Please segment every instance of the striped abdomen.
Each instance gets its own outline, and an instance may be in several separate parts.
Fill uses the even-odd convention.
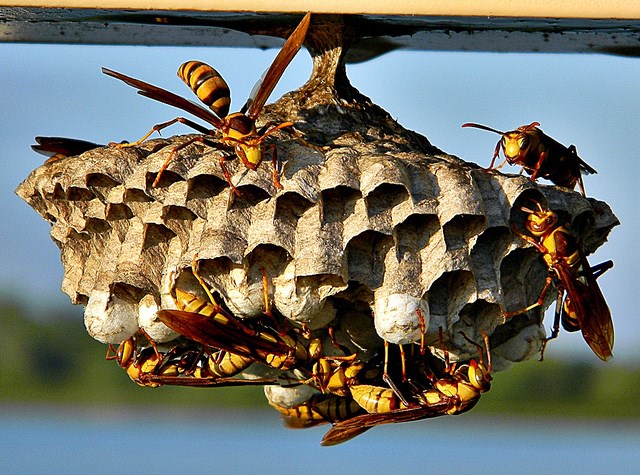
[[[178,76],[187,84],[203,103],[209,106],[218,117],[223,118],[228,115],[231,101],[229,87],[223,78],[215,69],[204,63],[199,61],[189,61],[182,64],[178,71]]]

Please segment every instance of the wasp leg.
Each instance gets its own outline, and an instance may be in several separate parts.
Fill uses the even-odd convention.
[[[535,182],[538,177],[538,174],[543,163],[547,158],[548,155],[547,152],[542,152],[539,154],[539,158],[532,170],[531,177],[530,175],[530,180]]]
[[[405,352],[404,345],[399,345],[400,354],[401,362],[401,368],[402,382],[406,382],[408,380],[406,370],[406,357]]]
[[[113,344],[109,343],[107,347],[107,351],[105,357],[106,360],[108,361],[117,359],[117,350],[114,346]]]
[[[221,307],[213,296],[204,280],[201,276],[198,271],[198,253],[195,253],[192,259],[192,273],[199,283],[204,290],[211,303],[215,306],[215,312],[217,313],[221,311]]]
[[[225,164],[225,162],[234,158],[234,155],[228,154],[224,154],[219,158],[219,163],[222,170],[224,176],[226,180],[233,192],[237,196],[242,196],[241,192],[236,188],[231,179],[231,176]]]
[[[275,125],[277,124],[273,122],[269,122],[262,127],[261,127],[257,133],[259,137],[259,141],[263,141],[266,137],[279,130],[285,129],[295,126],[293,122],[285,122]],[[284,130],[282,131],[288,131]]]
[[[425,339],[426,329],[426,322],[419,307],[416,311],[421,332],[420,345],[420,355],[424,356],[426,353]]]
[[[268,147],[272,158],[271,158],[273,170],[273,182],[277,189],[284,189],[280,182],[279,177],[279,163],[277,153],[277,146],[274,144],[272,144]]]
[[[265,309],[265,315],[270,318],[274,318],[271,312],[271,306],[270,302],[268,288],[269,290],[269,279],[265,268],[261,266],[260,271],[262,274],[263,290],[263,294]]]
[[[407,399],[404,395],[399,389],[387,373],[383,374],[383,380],[387,383],[394,393],[400,400],[404,405],[408,407],[412,406],[412,405]]]
[[[532,309],[537,307],[543,305],[546,295],[553,281],[553,278],[550,274],[546,279],[545,284],[541,292],[537,301],[530,305],[522,309],[516,311],[510,312],[503,312],[503,316],[505,317],[505,321],[513,317],[527,312]]]
[[[579,188],[580,188],[582,196],[586,198],[586,193],[583,180],[582,175],[580,175],[577,180]]]
[[[491,367],[491,359],[489,341],[489,337],[485,331],[481,332],[485,346],[484,348],[478,343],[472,340],[462,331],[458,332],[462,335],[465,340],[476,347],[478,351],[480,362],[483,366],[485,364],[484,357],[484,352],[486,349],[487,359],[487,368],[492,368]],[[491,370],[489,369],[488,371],[490,374]]]
[[[389,378],[388,373],[389,351],[389,344],[387,340],[384,340],[384,353],[383,374],[383,378],[386,382],[386,378]]]
[[[331,149],[329,145],[323,146],[316,145],[309,142],[302,137],[302,133],[296,129],[292,127],[293,128],[282,130],[288,133],[293,136],[293,138],[300,142],[303,145],[309,148],[313,149],[317,151],[323,152]]]
[[[269,296],[269,277],[264,267],[260,267],[260,271],[262,275],[263,291],[263,296],[265,308],[265,316],[267,316],[272,324],[273,329],[281,336],[285,336],[290,328],[286,320],[283,325],[277,320],[271,311],[271,304]]]
[[[331,149],[331,146],[320,146],[313,144],[309,142],[303,138],[303,133],[296,129],[292,124],[292,126],[282,129],[282,131],[288,134],[303,145],[309,148],[313,149],[317,151],[323,152]]]
[[[494,166],[496,159],[499,155],[501,147],[501,139],[497,144],[494,150],[494,152],[490,165],[486,170],[488,171],[494,169]],[[506,163],[507,159],[505,157],[505,160],[495,169],[498,169],[502,167]]]
[[[151,337],[143,328],[139,328],[138,332],[146,338],[153,349],[157,358],[159,363],[163,362],[163,358],[160,353],[157,347],[156,343]]]
[[[155,132],[159,132],[165,128],[178,122],[183,124],[205,135],[211,135],[212,131],[184,117],[178,117],[169,121],[154,125],[151,130],[140,139],[138,141],[125,143],[119,143],[111,142],[108,144],[110,147],[125,148],[137,146],[141,145],[145,141]]]
[[[454,369],[450,361],[449,353],[444,343],[444,336],[442,327],[439,327],[439,331],[438,331],[440,343],[443,353],[445,365],[445,370],[444,368],[445,373],[449,374],[453,374]]]
[[[227,149],[224,146],[206,137],[202,136],[198,136],[189,140],[184,143],[173,148],[169,156],[165,161],[158,172],[156,177],[152,185],[154,188],[158,186],[161,177],[163,173],[167,168],[177,152],[187,147],[193,143],[198,142],[202,143],[216,149]]]
[[[327,328],[328,334],[334,348],[338,350],[342,350],[342,349],[340,345],[337,341],[336,339],[334,327],[330,324]]]

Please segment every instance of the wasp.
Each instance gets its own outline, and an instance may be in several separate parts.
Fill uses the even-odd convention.
[[[526,229],[532,236],[525,235],[512,226],[513,232],[529,243],[541,253],[549,272],[537,302],[521,310],[505,313],[506,318],[521,314],[544,304],[545,296],[554,282],[557,292],[554,323],[551,335],[545,339],[541,352],[541,360],[547,343],[558,336],[560,321],[564,329],[570,332],[581,330],[584,339],[595,354],[604,361],[611,359],[614,340],[614,329],[610,310],[596,280],[601,275],[614,265],[610,259],[591,268],[575,236],[566,228],[559,223],[557,214],[551,210],[545,210],[539,202],[535,202],[537,209],[521,208],[524,212],[528,213],[525,224]]]
[[[347,356],[325,356],[318,359],[314,364],[312,370],[312,378],[305,383],[311,384],[325,394],[332,394],[343,397],[349,396],[349,387],[358,382],[358,377],[365,367],[365,363],[357,360],[357,352]]]
[[[39,136],[34,138],[37,144],[30,147],[35,151],[41,154],[50,157],[44,163],[50,163],[67,157],[79,155],[87,151],[97,148],[104,147],[104,145],[94,143],[82,140],[62,137],[43,137]]]
[[[545,178],[557,185],[572,189],[578,184],[583,196],[586,196],[582,174],[594,174],[598,172],[580,158],[574,145],[567,147],[545,134],[538,128],[539,122],[533,122],[528,125],[523,125],[512,131],[504,132],[477,123],[465,123],[461,127],[473,127],[493,132],[502,135],[495,148],[491,163],[488,170],[492,170],[501,150],[506,158],[496,169],[500,169],[505,163],[521,166],[530,176],[533,182],[539,177]]]
[[[144,335],[149,343],[148,347],[141,345],[140,338],[137,334],[124,341],[114,350],[113,345],[108,345],[106,360],[116,360],[120,366],[125,369],[130,379],[139,385],[153,388],[163,385],[193,386],[200,387],[260,384],[274,384],[276,379],[244,379],[230,377],[236,375],[248,367],[252,361],[230,353],[219,352],[212,354],[190,343],[178,343],[165,353],[160,352],[156,344],[144,331],[140,329],[139,334]]]
[[[208,347],[217,348],[244,358],[252,362],[258,362],[279,370],[286,371],[299,368],[306,372],[305,365],[312,365],[311,377],[302,382],[314,386],[324,393],[348,395],[348,386],[357,381],[356,377],[365,365],[356,360],[357,353],[345,356],[324,356],[321,338],[312,338],[304,331],[294,328],[284,331],[280,329],[276,330],[271,313],[267,312],[263,319],[241,320],[232,315],[217,304],[210,303],[194,294],[175,288],[176,310],[163,309],[158,312],[157,316],[165,325],[189,339]]]
[[[178,310],[160,310],[157,315],[165,325],[184,336],[205,346],[217,348],[284,371],[296,368],[302,364],[319,358],[321,351],[320,341],[316,339],[309,341],[299,337],[294,332],[283,334],[273,329],[267,322],[253,321],[241,321],[217,305],[211,304],[191,293],[176,288]]]
[[[251,362],[258,362],[279,370],[285,371],[296,369],[309,373],[307,366],[312,367],[310,378],[300,382],[314,386],[323,393],[344,395],[348,394],[347,385],[352,384],[364,365],[356,360],[357,353],[346,356],[325,356],[322,340],[318,338],[312,338],[308,328],[281,327],[271,312],[268,292],[269,284],[266,271],[262,268],[265,313],[261,318],[240,320],[220,306],[216,301],[197,269],[197,253],[192,259],[192,273],[207,294],[209,301],[203,299],[194,294],[178,288],[172,288],[172,295],[176,304],[177,310],[163,309],[157,313],[158,318],[170,328],[189,339],[208,347],[216,348],[241,357]],[[334,339],[334,346],[338,346]]]
[[[427,383],[423,389],[418,382],[407,381],[410,393],[407,398],[394,384],[391,388],[370,385],[351,385],[351,397],[368,412],[336,423],[323,438],[321,444],[327,446],[342,443],[377,425],[413,421],[445,415],[456,415],[467,411],[474,407],[482,394],[490,389],[491,381],[491,359],[489,348],[488,336],[483,334],[486,351],[486,364],[483,355],[483,348],[475,343],[479,352],[479,360],[472,359],[466,364],[458,365],[450,363],[448,354],[445,350],[445,366],[441,378],[431,374],[427,375]]]
[[[270,405],[282,414],[285,426],[295,429],[312,427],[330,422],[335,423],[349,419],[363,412],[363,409],[351,397],[342,397],[334,395],[314,394],[308,401],[290,408],[284,407],[270,402]]]
[[[228,85],[215,69],[199,61],[188,61],[181,65],[177,74],[212,111],[207,110],[192,102],[163,89],[106,68],[102,68],[103,73],[121,80],[127,84],[138,89],[140,94],[183,110],[215,127],[212,131],[195,122],[181,117],[156,125],[141,139],[136,142],[118,145],[122,147],[136,146],[142,143],[155,131],[159,131],[177,122],[184,124],[203,134],[174,148],[158,173],[153,185],[157,187],[161,175],[177,152],[194,142],[200,142],[216,148],[233,149],[234,155],[223,154],[220,160],[220,165],[226,180],[236,194],[240,194],[231,180],[225,161],[237,156],[248,169],[256,170],[265,157],[265,139],[279,130],[294,134],[292,122],[268,123],[257,130],[256,122],[268,98],[287,67],[301,47],[310,23],[310,13],[307,13],[287,40],[269,68],[253,89],[248,100],[239,112],[229,114],[230,94]],[[282,189],[278,176],[276,148],[272,147],[273,183],[277,188]],[[217,130],[220,135],[220,144],[208,138],[216,134]]]

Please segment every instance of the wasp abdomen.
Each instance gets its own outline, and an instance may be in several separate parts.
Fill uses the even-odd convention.
[[[178,71],[178,76],[187,84],[203,103],[209,106],[221,119],[228,115],[231,101],[229,87],[220,74],[212,67],[200,61],[189,61],[182,64]]]
[[[387,413],[399,409],[405,409],[406,407],[395,395],[392,390],[370,385],[363,384],[361,385],[355,385],[350,388],[353,399],[364,409],[369,413]]]

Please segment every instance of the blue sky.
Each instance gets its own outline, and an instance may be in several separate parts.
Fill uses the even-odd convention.
[[[592,264],[613,258],[616,266],[599,280],[612,311],[616,332],[615,361],[635,362],[640,354],[640,326],[636,322],[639,304],[638,212],[633,197],[637,191],[640,173],[636,168],[640,121],[640,59],[601,55],[507,54],[396,51],[366,63],[348,66],[347,73],[355,87],[392,114],[402,125],[426,135],[432,143],[447,152],[487,167],[498,136],[459,127],[470,120],[506,130],[537,120],[544,131],[564,144],[575,144],[581,157],[600,173],[584,178],[588,195],[608,202],[623,224],[613,230],[608,243],[589,259]],[[0,291],[5,295],[21,295],[45,308],[51,304],[70,306],[68,297],[59,290],[63,271],[57,249],[49,237],[49,225],[14,194],[15,188],[43,159],[29,149],[35,135],[59,135],[101,142],[139,139],[154,124],[175,117],[175,109],[137,95],[133,89],[99,72],[102,65],[168,89],[191,99],[195,97],[176,76],[177,67],[186,60],[199,59],[217,67],[232,89],[232,109],[238,109],[275,55],[275,50],[259,51],[232,48],[118,47],[0,44],[0,97],[3,144],[0,152],[3,166],[0,190]],[[304,50],[293,61],[273,94],[270,101],[305,82],[311,71],[311,60]],[[579,334],[563,334],[548,350],[547,356],[575,355],[591,360],[595,359]],[[164,133],[169,136],[191,131],[177,125]]]

